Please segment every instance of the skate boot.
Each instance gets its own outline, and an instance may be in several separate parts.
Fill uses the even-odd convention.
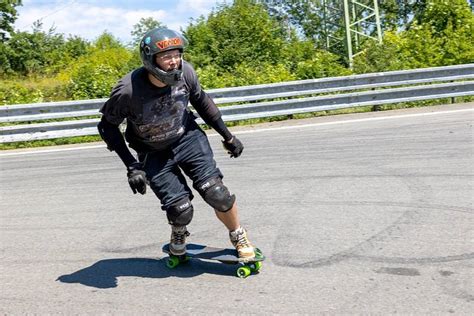
[[[248,259],[253,259],[255,256],[255,249],[248,239],[246,230],[244,228],[240,227],[234,231],[229,232],[229,236],[232,243],[236,249],[238,253],[239,258]]]
[[[187,230],[186,226],[176,226],[172,225],[171,228],[172,232],[171,230],[170,244],[169,246],[171,254],[175,255],[176,256],[181,256],[185,254],[186,252],[186,239],[190,234]]]

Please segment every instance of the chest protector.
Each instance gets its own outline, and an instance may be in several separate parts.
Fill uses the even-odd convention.
[[[140,152],[146,152],[160,150],[164,149],[176,141],[183,135],[190,120],[194,118],[188,108],[189,96],[188,90],[185,83],[181,82],[176,85],[167,88],[164,92],[149,98],[139,97],[132,97],[132,104],[133,114],[127,120],[127,129],[125,135],[131,147]]]

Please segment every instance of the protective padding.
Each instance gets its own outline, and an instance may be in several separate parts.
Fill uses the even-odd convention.
[[[230,210],[234,204],[235,200],[235,195],[231,194],[220,178],[212,178],[203,184],[198,187],[198,191],[206,202],[212,207],[216,210],[222,212],[226,212]]]
[[[166,211],[167,217],[169,224],[177,226],[181,226],[188,225],[191,221],[193,217],[193,207],[188,197],[186,197],[168,207]]]
[[[107,145],[107,147],[110,151],[114,151],[120,141],[123,141],[123,138],[118,127],[106,121],[106,120],[102,118],[97,127],[100,135],[101,137]]]

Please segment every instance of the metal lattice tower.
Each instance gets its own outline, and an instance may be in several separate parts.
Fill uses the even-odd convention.
[[[361,52],[361,46],[364,41],[368,39],[374,39],[381,43],[382,37],[380,18],[377,0],[320,0],[323,12],[323,24],[326,49],[339,53],[343,51],[351,69],[353,65],[353,58]]]

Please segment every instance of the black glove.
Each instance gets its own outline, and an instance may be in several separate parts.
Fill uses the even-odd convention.
[[[240,140],[239,140],[234,135],[230,141],[222,141],[224,147],[228,152],[229,153],[231,158],[234,157],[236,158],[240,156],[244,148],[244,147]]]
[[[138,192],[142,195],[146,193],[146,186],[147,182],[146,177],[146,173],[140,168],[142,168],[142,164],[137,162],[133,162],[130,166],[127,167],[127,175],[129,184],[134,194]]]

